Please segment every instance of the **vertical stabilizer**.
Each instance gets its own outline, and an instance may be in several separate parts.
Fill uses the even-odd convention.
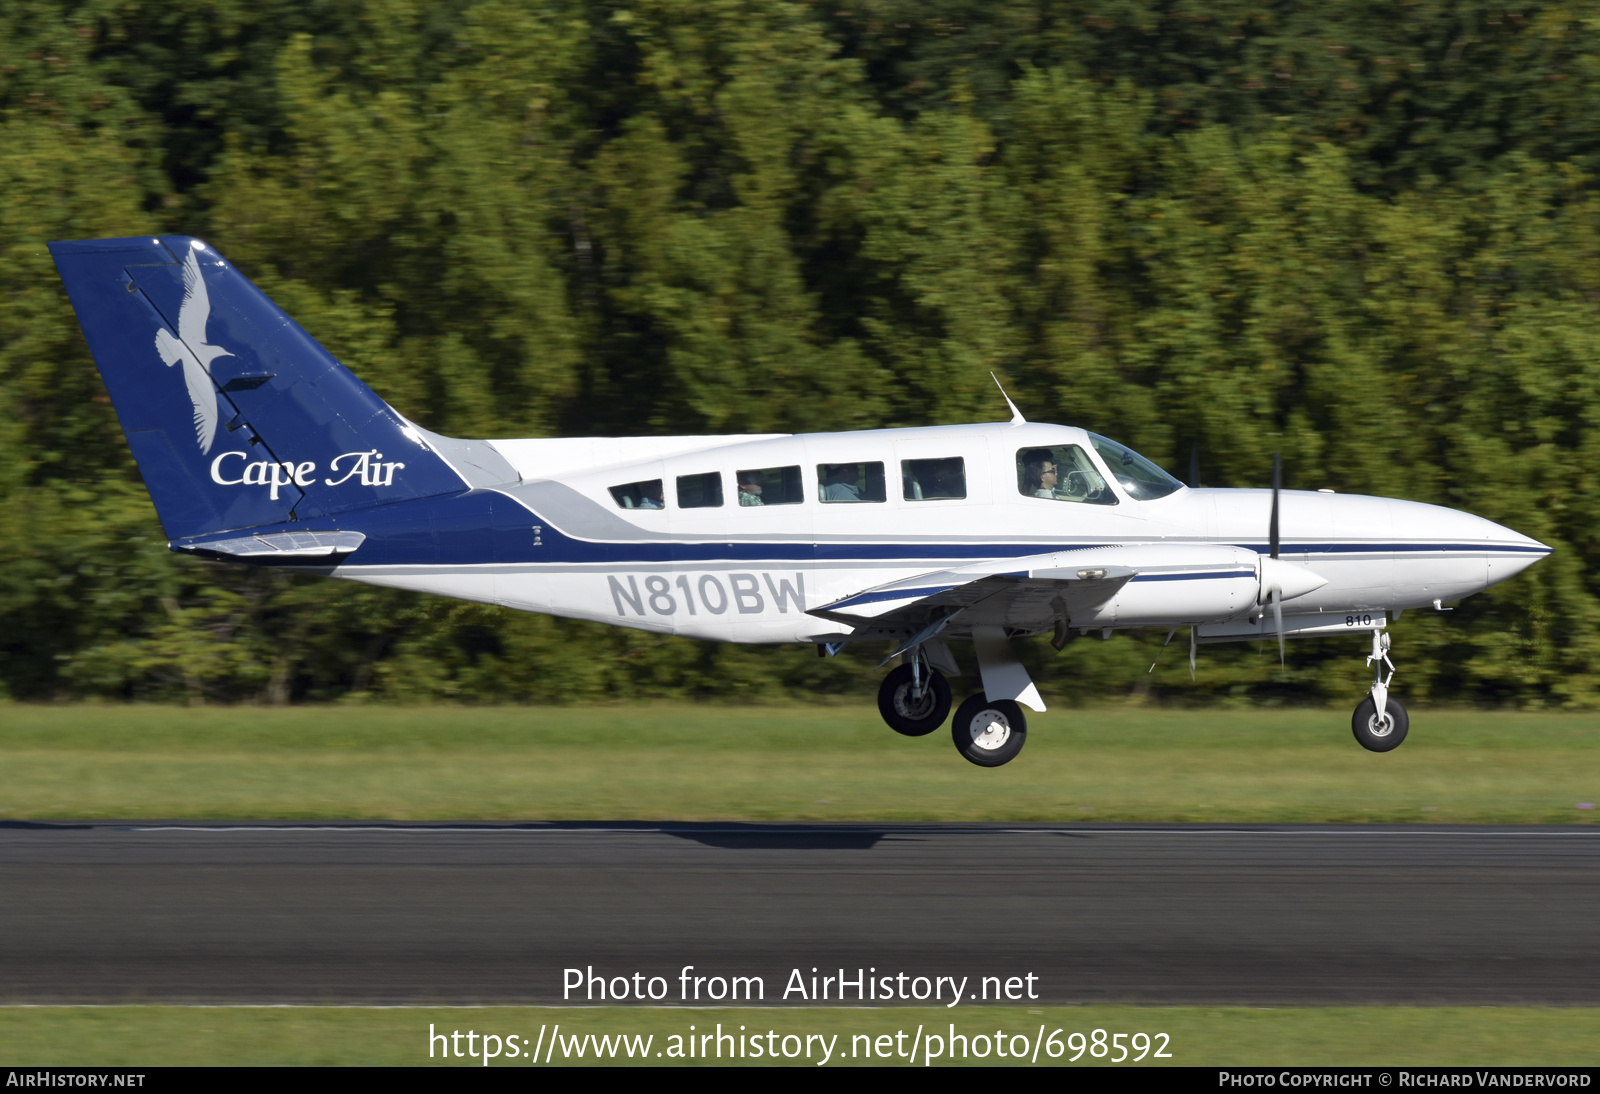
[[[214,250],[190,237],[138,238],[50,243],[51,251],[166,533],[173,539],[333,515],[390,502],[462,491],[466,483],[423,437]]]

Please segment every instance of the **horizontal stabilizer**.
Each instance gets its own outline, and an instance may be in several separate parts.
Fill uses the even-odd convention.
[[[179,549],[189,553],[257,562],[274,562],[295,559],[325,559],[335,556],[345,556],[359,548],[366,538],[363,533],[348,531],[297,531],[262,534],[180,545]]]

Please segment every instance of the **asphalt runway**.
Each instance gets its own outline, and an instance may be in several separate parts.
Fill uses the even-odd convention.
[[[765,1003],[781,1003],[793,970],[850,978],[907,975],[893,990],[913,990],[916,976],[966,978],[969,995],[985,977],[1032,977],[1036,1001],[1255,1004],[1600,1004],[1600,828],[995,826],[58,824],[0,822],[0,1003],[563,1003],[563,968],[591,966],[604,977],[661,976],[662,1002],[679,1003],[683,965],[704,977],[761,976]]]

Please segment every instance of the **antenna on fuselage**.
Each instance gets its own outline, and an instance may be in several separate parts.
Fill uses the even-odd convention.
[[[991,376],[1011,412],[1010,424],[1015,425],[1026,424],[1026,420],[1020,411],[1008,396],[994,372],[991,371]]]

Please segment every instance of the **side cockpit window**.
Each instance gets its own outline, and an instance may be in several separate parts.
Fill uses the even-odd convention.
[[[658,478],[610,487],[610,492],[618,506],[625,509],[664,509],[662,480]]]
[[[1093,504],[1117,504],[1116,498],[1083,449],[1075,445],[1026,448],[1017,452],[1017,468],[1019,492],[1028,497]]]
[[[910,501],[949,499],[961,499],[966,497],[964,461],[961,457],[901,460],[904,499]]]
[[[740,506],[768,506],[798,504],[804,500],[800,465],[783,467],[736,471]]]
[[[819,501],[826,503],[839,503],[886,502],[884,464],[880,462],[817,464]]]
[[[721,507],[723,503],[722,481],[720,473],[712,472],[695,475],[678,476],[676,482],[678,507],[684,509]]]

